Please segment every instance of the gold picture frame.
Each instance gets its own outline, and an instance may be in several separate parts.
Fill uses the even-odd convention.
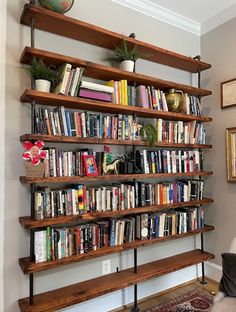
[[[227,108],[229,107],[236,106],[236,78],[230,80],[228,80],[221,83],[221,109]]]
[[[226,131],[226,148],[227,166],[227,181],[230,182],[236,182],[236,127],[231,127],[233,128],[227,128]]]

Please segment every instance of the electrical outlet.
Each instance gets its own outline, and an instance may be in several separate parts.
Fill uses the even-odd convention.
[[[102,262],[102,274],[105,275],[110,273],[111,271],[111,260],[106,260]]]

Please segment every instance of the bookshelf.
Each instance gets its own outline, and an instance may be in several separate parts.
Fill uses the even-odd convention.
[[[24,298],[19,300],[19,306],[21,311],[34,312],[47,312],[54,311],[98,297],[109,293],[118,290],[146,281],[150,279],[174,272],[199,263],[203,261],[209,261],[215,257],[211,254],[197,249],[192,251],[170,257],[138,266],[137,268],[138,274],[131,269],[124,270],[114,273],[69,286],[61,288],[34,296],[34,305],[29,305],[29,298]]]
[[[20,177],[20,182],[31,187],[31,215],[18,218],[25,230],[30,230],[31,250],[30,256],[19,259],[20,268],[24,274],[29,274],[30,284],[29,297],[18,300],[21,312],[43,312],[56,311],[129,286],[134,285],[134,308],[137,308],[137,284],[202,262],[203,274],[202,280],[204,283],[204,262],[214,258],[215,256],[203,250],[203,234],[213,230],[214,226],[206,225],[200,229],[153,239],[134,240],[133,242],[110,247],[106,246],[87,253],[70,256],[65,258],[37,263],[34,262],[33,237],[35,230],[58,225],[64,226],[110,218],[156,212],[160,212],[166,209],[170,209],[208,205],[214,201],[210,198],[167,204],[145,206],[122,210],[110,211],[89,212],[81,215],[72,215],[34,220],[32,208],[34,192],[36,185],[62,185],[92,182],[98,182],[105,183],[109,182],[174,178],[184,178],[198,177],[199,179],[212,175],[212,171],[201,171],[187,173],[130,174],[89,177],[85,176],[39,178]],[[38,272],[56,268],[74,263],[122,252],[127,250],[134,250],[134,268],[128,269],[40,294],[34,295],[33,281],[34,275]],[[25,4],[21,19],[21,24],[30,26],[34,37],[33,18],[35,28],[109,49],[113,49],[124,37],[116,33],[30,4]],[[211,95],[211,91],[182,84],[144,75],[140,73],[131,73],[111,67],[32,47],[25,47],[20,58],[20,63],[30,65],[33,57],[42,57],[47,64],[52,64],[56,66],[66,63],[85,68],[84,76],[105,81],[113,79],[125,79],[130,83],[149,85],[162,89],[175,88],[192,95],[201,97]],[[20,98],[22,103],[31,103],[32,111],[37,104],[44,106],[63,106],[70,109],[116,114],[133,115],[144,118],[162,118],[162,120],[211,122],[212,118],[205,116],[198,116],[154,110],[140,107],[119,105],[105,102],[41,92],[30,89],[26,89]],[[201,71],[209,69],[211,65],[203,62],[126,36],[127,44],[136,44],[141,54],[146,56],[147,60],[190,72],[200,74]],[[137,261],[137,249],[146,246],[196,235],[201,234],[201,250],[194,250],[138,266]],[[146,142],[140,141],[72,137],[36,134],[33,130],[31,134],[24,134],[20,137],[21,141],[29,140],[31,141],[42,140],[48,143],[103,145],[118,145],[136,147],[143,147],[148,146]],[[213,148],[211,144],[200,144],[168,143],[161,142],[154,145],[158,148],[207,149]]]

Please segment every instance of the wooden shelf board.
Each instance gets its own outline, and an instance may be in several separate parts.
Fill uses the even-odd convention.
[[[50,65],[55,65],[57,66],[65,63],[69,63],[75,66],[81,66],[85,68],[83,76],[106,81],[111,80],[117,80],[126,79],[130,83],[135,81],[139,84],[147,85],[151,85],[157,88],[164,89],[174,88],[186,92],[191,95],[202,96],[210,95],[213,93],[211,91],[198,88],[170,81],[163,80],[158,78],[150,77],[142,74],[123,71],[117,68],[107,66],[67,56],[43,50],[27,47],[25,47],[21,57],[20,62],[26,64],[30,64],[33,57],[39,57],[43,58],[46,63]]]
[[[122,251],[141,247],[153,244],[181,238],[196,235],[202,233],[206,233],[206,232],[214,230],[214,226],[206,225],[203,229],[196,230],[181,234],[163,237],[162,238],[142,240],[135,240],[134,242],[112,247],[104,247],[95,251],[91,251],[87,253],[79,255],[76,255],[61,259],[53,261],[47,261],[39,263],[31,262],[29,257],[19,259],[19,264],[24,274],[34,273],[50,269],[56,268],[60,266],[66,265],[79,262],[96,258],[116,253],[122,252]]]
[[[116,181],[136,179],[153,179],[162,178],[179,177],[202,176],[208,176],[213,174],[213,172],[211,171],[198,171],[200,172],[182,173],[167,173],[145,174],[127,174],[113,175],[87,176],[79,177],[81,176],[63,177],[47,177],[49,178],[41,177],[30,177],[22,176],[20,177],[20,181],[25,184],[32,184],[37,183],[41,184],[60,183],[78,183],[101,181]]]
[[[148,118],[161,118],[167,120],[173,120],[192,121],[194,120],[204,122],[208,122],[212,121],[212,118],[204,116],[196,116],[170,112],[158,111],[140,107],[128,106],[116,104],[108,102],[97,101],[80,98],[49,93],[26,89],[20,98],[21,102],[28,102],[30,103],[33,99],[38,104],[50,106],[63,106],[67,108],[83,110],[109,113],[131,115],[135,114],[137,116]]]
[[[119,45],[121,40],[125,39],[130,47],[136,45],[141,56],[145,59],[179,69],[196,73],[200,70],[201,71],[211,68],[211,65],[201,61],[195,60],[191,58],[153,45],[139,40],[128,37],[82,21],[48,10],[26,4],[22,13],[21,20],[21,24],[31,26],[32,18],[35,18],[35,28],[60,35],[66,37],[81,41],[108,49],[114,49],[114,47]]]
[[[29,305],[29,298],[25,298],[18,301],[21,312],[53,312],[94,298],[100,296],[146,281],[150,279],[156,278],[169,273],[206,261],[213,259],[214,255],[207,252],[202,252],[199,250],[194,250],[145,264],[138,266],[138,273],[134,273],[133,268],[124,270],[117,273],[113,273],[86,281],[54,290],[39,294],[34,296],[34,305]]]
[[[177,203],[171,204],[164,204],[148,206],[134,208],[130,209],[113,211],[97,212],[90,212],[80,215],[73,215],[53,218],[49,218],[41,220],[32,220],[30,216],[20,217],[19,220],[20,224],[26,229],[32,229],[44,227],[52,225],[57,225],[74,223],[84,221],[93,221],[97,219],[105,218],[109,218],[134,214],[161,211],[165,209],[173,209],[181,207],[186,207],[200,205],[204,205],[213,203],[213,199],[208,198],[204,198],[203,200],[184,202]]]
[[[145,141],[122,140],[115,139],[111,139],[87,138],[76,137],[64,136],[54,135],[32,134],[25,134],[20,137],[20,141],[30,140],[34,141],[41,140],[45,142],[60,143],[86,144],[99,144],[104,145],[102,144],[111,145],[118,145],[139,146],[149,146],[147,142]],[[154,147],[162,147],[185,148],[192,148],[199,149],[212,148],[212,145],[206,144],[193,144],[177,143],[157,142]]]

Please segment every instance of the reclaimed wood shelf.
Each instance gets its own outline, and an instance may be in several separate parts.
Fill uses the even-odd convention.
[[[85,144],[99,144],[104,145],[102,144],[111,145],[117,145],[140,146],[149,146],[147,141],[142,141],[127,140],[109,139],[103,139],[92,137],[86,138],[66,136],[53,135],[35,134],[25,134],[20,137],[20,141],[30,140],[34,141],[41,140],[45,142],[56,143],[62,143]],[[162,142],[158,142],[153,146],[157,147],[180,148],[186,148],[203,149],[212,148],[212,145],[206,144],[196,144],[174,143]]]
[[[88,260],[120,252],[131,249],[138,248],[145,246],[181,238],[195,235],[208,232],[214,230],[214,226],[206,225],[203,229],[196,230],[185,233],[168,236],[154,239],[139,240],[135,240],[135,241],[131,243],[127,243],[120,245],[112,247],[104,247],[99,249],[95,251],[91,251],[85,254],[75,255],[57,260],[51,261],[40,262],[40,263],[31,262],[29,257],[19,259],[19,264],[24,274],[28,274],[43,271],[50,269],[56,268],[61,266],[79,262]]]
[[[41,177],[31,177],[21,176],[20,181],[25,184],[32,184],[43,183],[47,184],[54,183],[79,183],[100,181],[104,181],[108,182],[113,181],[118,181],[136,179],[153,179],[160,178],[181,177],[204,176],[208,176],[214,173],[211,171],[196,171],[189,173],[165,173],[147,174],[141,173],[143,174],[127,174],[109,175],[89,176],[85,176],[81,177],[81,176],[58,177],[47,177],[49,178]]]
[[[195,121],[208,122],[212,121],[212,118],[204,116],[196,116],[179,113],[160,111],[139,107],[133,106],[128,106],[122,105],[106,102],[91,100],[69,96],[59,95],[58,94],[42,92],[29,89],[26,89],[20,98],[21,102],[26,102],[30,103],[31,101],[35,100],[36,104],[44,105],[49,106],[63,106],[67,108],[84,110],[108,113],[119,114],[131,115],[135,114],[137,116],[145,118],[161,118],[167,120]]]
[[[214,258],[213,254],[196,249],[197,250],[190,251],[155,261],[141,265],[137,267],[137,273],[134,273],[133,268],[128,269],[82,282],[43,293],[34,296],[34,305],[29,305],[29,298],[20,299],[18,302],[21,312],[50,312],[57,311],[66,307],[80,303],[124,288],[173,272],[210,260]]]
[[[81,41],[108,49],[113,49],[120,44],[121,40],[125,39],[129,46],[136,45],[140,55],[144,59],[154,62],[172,67],[190,72],[196,73],[211,68],[211,65],[201,61],[164,49],[142,41],[125,36],[120,34],[73,18],[42,8],[33,6],[26,4],[21,16],[21,24],[31,26],[33,17],[35,20],[35,28],[60,35],[66,37]],[[131,25],[130,33],[135,32]]]
[[[20,224],[26,229],[34,229],[48,226],[53,225],[57,225],[74,223],[83,221],[92,221],[103,218],[111,218],[119,216],[123,216],[142,213],[153,212],[161,211],[165,209],[173,209],[181,207],[187,207],[199,205],[205,205],[213,203],[213,199],[207,198],[203,198],[202,200],[198,200],[168,204],[163,204],[148,206],[138,207],[129,209],[113,211],[88,212],[84,214],[80,215],[72,215],[52,218],[48,218],[41,220],[33,220],[30,216],[20,217],[19,220]]]
[[[162,89],[167,89],[174,88],[186,92],[190,95],[201,96],[205,96],[213,94],[211,91],[182,84],[170,81],[163,80],[158,78],[150,77],[142,74],[124,71],[116,68],[103,65],[63,55],[55,53],[29,47],[25,47],[21,57],[20,62],[26,64],[31,64],[32,57],[42,58],[48,64],[57,66],[66,63],[71,63],[74,67],[81,66],[85,68],[83,76],[97,79],[106,81],[111,80],[119,80],[126,79],[130,83],[135,82],[139,84],[149,86],[151,85],[157,88]]]

